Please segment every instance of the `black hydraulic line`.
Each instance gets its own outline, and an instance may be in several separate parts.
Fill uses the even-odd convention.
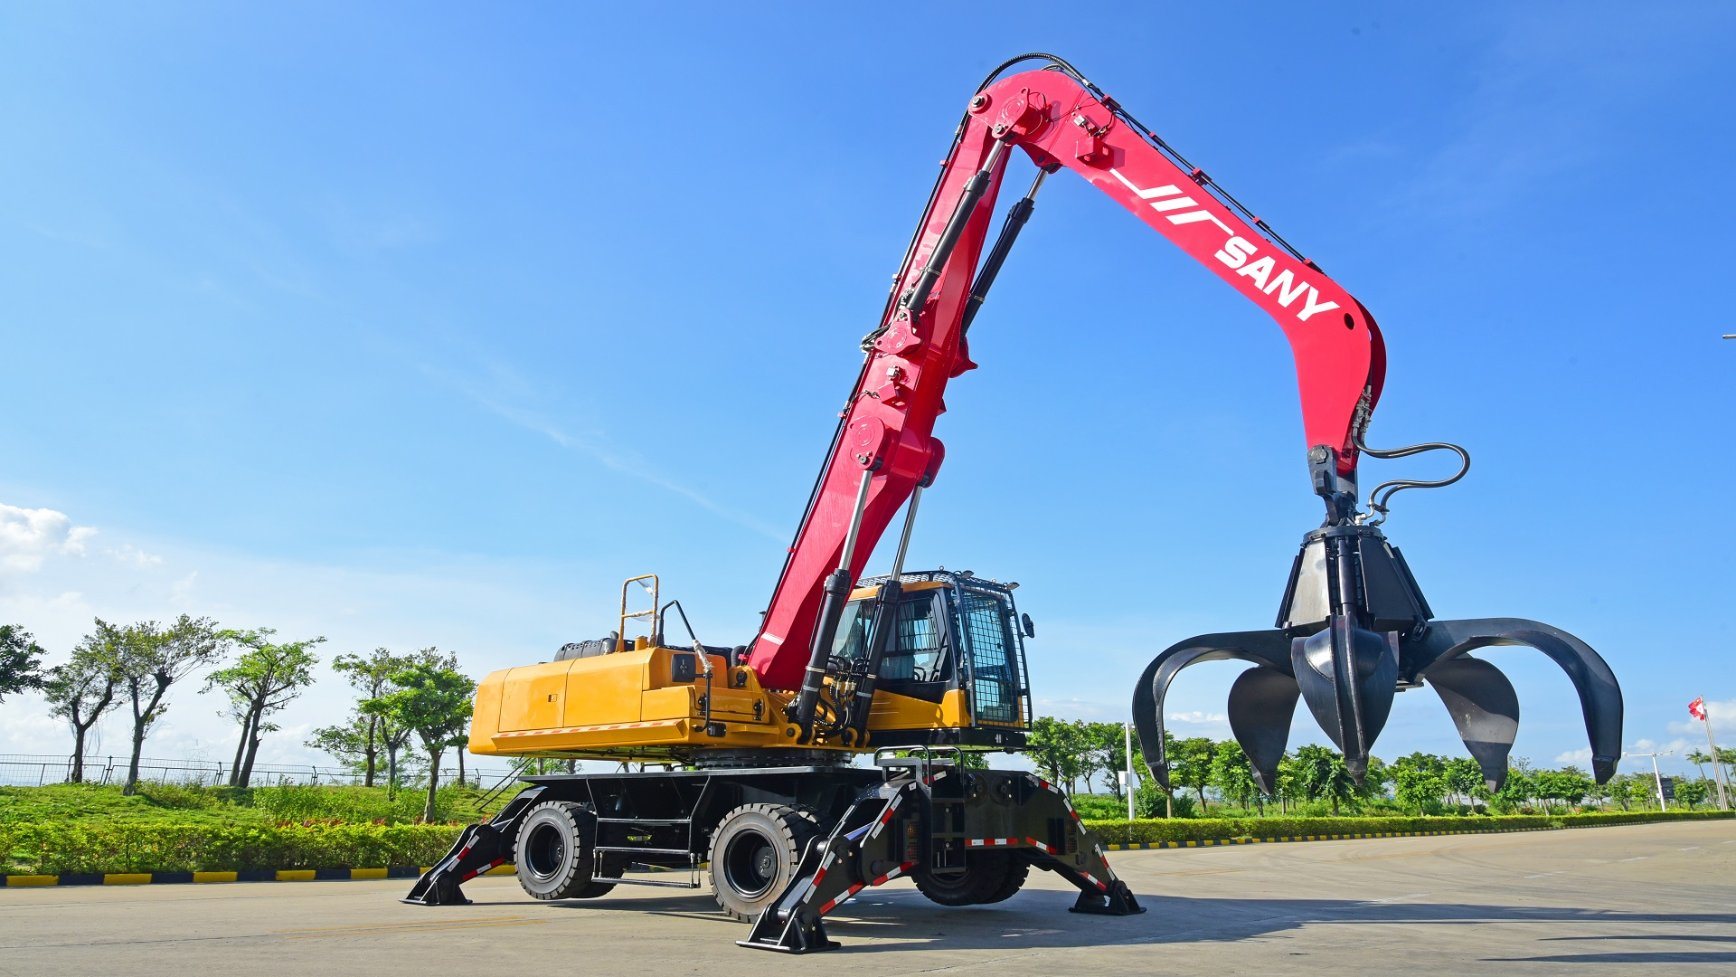
[[[976,277],[962,322],[962,331],[967,333],[976,315],[993,285],[1005,260],[1034,209],[1034,198],[1048,172],[1040,169],[1029,191],[1009,209],[1000,232]]]
[[[810,657],[798,695],[788,706],[786,713],[800,731],[800,742],[810,742],[814,731],[814,718],[837,630],[854,582],[851,567],[860,528],[864,515],[872,479],[872,469],[862,473],[851,522],[841,553],[839,567],[825,580],[819,618],[810,644]]]
[[[1433,451],[1449,451],[1459,455],[1460,469],[1449,477],[1433,480],[1409,479],[1394,479],[1379,484],[1368,495],[1368,508],[1381,517],[1370,524],[1378,525],[1389,512],[1390,500],[1394,494],[1405,489],[1446,487],[1462,479],[1469,472],[1471,461],[1468,450],[1459,445],[1447,442],[1429,442],[1393,449],[1370,449],[1358,435],[1353,442],[1358,450],[1369,457],[1384,460],[1402,458]]]
[[[827,671],[827,662],[842,614],[847,604],[852,582],[847,568],[839,568],[829,575],[824,585],[819,624],[816,629],[811,647],[811,653],[801,688],[789,708],[789,717],[800,731],[800,743],[811,741],[819,697]]]
[[[949,220],[927,261],[915,286],[898,299],[899,306],[917,314],[928,297],[957,244],[975,209],[988,188],[1006,144],[997,140],[991,148],[982,168],[974,174],[967,183]]]
[[[849,701],[844,704],[845,714],[842,741],[845,746],[857,746],[867,733],[873,697],[877,686],[879,671],[897,630],[896,625],[902,599],[902,584],[896,575],[881,585],[871,627],[871,638],[867,650],[864,671]]]

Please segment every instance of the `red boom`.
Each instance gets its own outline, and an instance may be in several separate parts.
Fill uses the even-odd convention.
[[[1021,148],[1044,170],[1072,169],[1272,315],[1289,340],[1297,368],[1307,445],[1329,450],[1338,476],[1354,480],[1357,459],[1356,439],[1380,395],[1386,361],[1380,333],[1369,313],[1338,284],[1235,213],[1212,193],[1203,172],[1182,169],[1124,115],[1062,70],[1035,70],[998,80],[974,96],[893,293],[898,298],[924,294],[918,287],[973,177],[985,170],[988,183],[919,308],[892,300],[874,339],[820,480],[747,660],[768,688],[795,689],[807,664],[825,577],[839,564],[864,471],[872,474],[859,536],[848,571],[857,580],[879,537],[920,481],[937,471],[944,449],[932,433],[948,380],[972,368],[962,329],[966,307],[1008,154],[993,151],[997,142]]]

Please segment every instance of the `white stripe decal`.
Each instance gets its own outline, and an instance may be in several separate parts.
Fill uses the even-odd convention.
[[[1232,233],[1226,224],[1213,215],[1203,210],[1168,216],[1168,220],[1175,224],[1183,224],[1204,221],[1209,221],[1215,224],[1227,234]]]
[[[1180,194],[1181,190],[1176,185],[1165,185],[1148,189],[1142,189],[1136,186],[1116,170],[1112,168],[1109,172],[1130,191],[1143,200],[1147,200]]]
[[[1183,196],[1162,200],[1158,200],[1151,203],[1152,208],[1161,212],[1172,210],[1182,207],[1195,205],[1197,203],[1190,197]]]

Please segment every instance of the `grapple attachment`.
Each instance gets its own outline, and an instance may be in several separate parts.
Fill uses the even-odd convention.
[[[1399,551],[1372,525],[1339,525],[1315,530],[1304,537],[1275,629],[1200,635],[1172,645],[1150,663],[1136,686],[1132,707],[1145,761],[1161,785],[1169,786],[1163,729],[1163,698],[1180,670],[1201,661],[1236,659],[1254,664],[1231,687],[1228,712],[1232,733],[1248,756],[1260,789],[1273,793],[1297,700],[1304,701],[1320,726],[1344,754],[1348,770],[1360,782],[1366,772],[1369,753],[1388,718],[1396,690],[1432,685],[1452,716],[1458,732],[1493,791],[1503,783],[1520,713],[1512,684],[1494,666],[1467,653],[1487,646],[1528,646],[1543,652],[1564,669],[1577,690],[1593,754],[1592,771],[1599,784],[1612,777],[1620,752],[1623,704],[1617,680],[1603,659],[1586,643],[1559,628],[1517,617],[1435,621]]]

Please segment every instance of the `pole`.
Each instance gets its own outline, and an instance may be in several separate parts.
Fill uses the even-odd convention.
[[[1127,803],[1127,818],[1130,822],[1135,819],[1134,786],[1132,739],[1132,729],[1131,724],[1124,724],[1124,729],[1126,756],[1125,781],[1124,787]]]
[[[1654,776],[1657,794],[1660,804],[1660,811],[1667,811],[1667,804],[1662,785],[1657,759],[1658,753],[1648,754],[1651,758],[1654,769]]]
[[[1727,783],[1727,775],[1723,765],[1720,761],[1720,756],[1713,735],[1710,720],[1710,705],[1704,708],[1705,717],[1702,721],[1705,728],[1714,769],[1719,798],[1720,809],[1729,810],[1729,801]],[[1701,703],[1706,701],[1702,695]]]

